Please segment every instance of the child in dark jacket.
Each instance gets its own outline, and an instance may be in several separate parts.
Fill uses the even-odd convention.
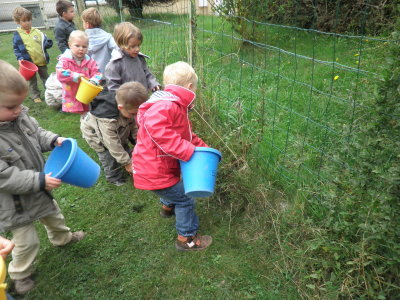
[[[114,91],[118,89],[118,87],[124,83],[132,81],[136,81],[140,83],[149,91],[155,91],[160,89],[160,86],[155,77],[148,68],[145,58],[149,57],[140,52],[140,48],[143,38],[141,31],[131,23],[127,22],[123,22],[115,26],[113,35],[116,43],[120,49],[112,51],[110,62],[107,64],[105,72],[105,77],[107,81],[107,86],[109,90]]]
[[[63,246],[72,242],[76,242],[84,238],[84,232],[80,231],[72,233],[65,223],[64,217],[57,203],[50,194],[51,190],[61,185],[60,179],[52,178],[51,174],[43,174],[44,160],[42,152],[50,151],[55,147],[61,145],[64,139],[55,134],[40,127],[35,119],[27,115],[27,108],[22,105],[28,89],[26,82],[16,69],[6,62],[0,60],[0,200],[0,232],[12,232],[12,240],[15,245],[8,271],[11,278],[15,283],[15,289],[18,294],[25,294],[34,288],[34,282],[31,278],[33,270],[33,263],[39,251],[39,240],[34,221],[39,220],[45,227],[50,242],[55,246]]]
[[[16,32],[14,32],[13,41],[13,46],[14,52],[18,61],[24,60],[32,62],[38,67],[38,73],[44,85],[48,77],[47,66],[49,62],[49,56],[46,50],[52,47],[53,44],[52,40],[48,39],[40,30],[32,27],[32,13],[28,10],[22,7],[17,7],[13,12],[13,18],[16,23],[20,25]],[[42,102],[40,98],[40,92],[38,88],[36,74],[28,81],[30,96],[34,101],[36,103]]]
[[[201,236],[197,234],[199,223],[195,210],[195,199],[185,194],[183,184],[180,178],[180,168],[178,160],[187,161],[191,158],[196,147],[209,147],[192,131],[188,113],[194,105],[198,78],[192,67],[183,61],[165,67],[163,83],[165,87],[164,91],[158,91],[153,94],[150,99],[140,106],[137,118],[138,126],[137,142],[133,152],[132,163],[134,186],[139,189],[151,190],[159,196],[162,206],[160,213],[162,217],[169,217],[176,214],[176,228],[178,235],[175,245],[177,250],[181,251],[194,250],[201,250],[207,248],[212,242],[211,236]]]
[[[137,128],[135,118],[139,106],[148,99],[148,94],[146,89],[139,82],[129,82],[120,86],[116,92],[103,91],[91,104],[90,112],[85,116],[81,122],[81,129],[83,136],[91,148],[95,150],[103,167],[105,175],[107,181],[117,186],[119,186],[125,183],[124,171],[121,167],[122,165],[128,173],[132,173],[131,164],[131,152],[129,143],[135,144]]]
[[[72,2],[65,0],[59,0],[56,4],[56,10],[58,14],[58,21],[54,29],[54,33],[56,41],[61,53],[65,53],[65,50],[69,48],[68,45],[69,36],[72,31],[76,30],[76,27],[73,21],[74,15],[75,15],[74,6]]]

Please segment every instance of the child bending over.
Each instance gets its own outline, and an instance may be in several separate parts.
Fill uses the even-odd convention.
[[[0,59],[0,200],[0,232],[12,232],[12,241],[15,245],[8,271],[11,278],[15,283],[15,289],[18,294],[24,294],[34,288],[34,282],[31,278],[33,270],[32,265],[39,250],[39,240],[34,221],[39,220],[45,227],[50,242],[55,246],[61,246],[84,239],[84,232],[80,231],[72,233],[65,223],[64,217],[57,203],[50,194],[51,190],[61,185],[61,180],[51,177],[51,173],[43,174],[44,160],[42,152],[50,151],[56,146],[61,145],[64,139],[55,134],[40,127],[35,119],[27,115],[27,107],[21,106],[27,94],[28,87],[26,82],[16,69],[6,62]]]
[[[128,22],[123,22],[116,25],[114,29],[114,39],[120,49],[112,51],[111,61],[107,64],[105,74],[108,89],[112,91],[115,90],[124,83],[132,81],[136,81],[142,84],[148,91],[155,91],[160,89],[160,86],[155,77],[148,68],[145,58],[149,57],[140,52],[140,47],[143,41],[143,37],[140,30],[132,24]]]
[[[146,89],[139,82],[129,82],[120,86],[116,92],[103,91],[91,104],[91,110],[83,119],[81,123],[81,129],[83,136],[87,142],[97,153],[104,170],[105,176],[107,181],[115,185],[119,186],[125,183],[124,172],[121,166],[123,166],[128,173],[132,173],[131,164],[131,152],[129,146],[129,142],[134,144],[137,129],[135,120],[137,111],[139,106],[148,99],[148,94]]]
[[[67,112],[83,114],[89,110],[89,106],[80,102],[75,98],[79,85],[81,77],[86,77],[94,84],[98,85],[102,79],[102,75],[99,71],[97,63],[86,54],[88,49],[88,37],[86,33],[82,31],[76,30],[71,33],[69,39],[69,45],[70,49],[68,49],[60,56],[59,61],[56,67],[57,78],[61,83],[63,87],[62,111]]]
[[[176,215],[176,228],[178,235],[175,245],[177,250],[183,251],[190,250],[203,250],[213,242],[211,236],[201,236],[197,234],[199,223],[195,210],[195,199],[185,194],[183,184],[180,178],[180,171],[179,160],[188,161],[194,153],[195,147],[208,147],[203,141],[192,132],[188,114],[189,110],[194,106],[198,78],[192,67],[184,62],[177,62],[165,68],[163,77],[164,91],[155,92],[150,99],[140,106],[137,118],[138,126],[137,143],[133,151],[132,162],[134,185],[137,189],[151,190],[159,196],[162,204],[161,216],[168,217]]]

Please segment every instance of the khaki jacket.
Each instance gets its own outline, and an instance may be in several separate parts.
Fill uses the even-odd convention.
[[[30,223],[35,220],[59,212],[53,202],[53,198],[50,193],[44,190],[45,185],[43,169],[44,165],[44,159],[41,153],[51,151],[58,136],[52,132],[42,129],[34,118],[30,117],[27,113],[28,108],[24,107],[20,115],[16,120],[8,122],[0,122],[0,232],[5,232]]]
[[[117,162],[123,166],[131,163],[131,159],[125,150],[124,145],[128,145],[130,140],[132,142],[136,137],[137,128],[134,120],[125,118],[121,116],[117,118],[99,118],[89,112],[81,122],[81,130],[83,137],[87,142],[91,148],[98,152],[104,152],[106,148]]]

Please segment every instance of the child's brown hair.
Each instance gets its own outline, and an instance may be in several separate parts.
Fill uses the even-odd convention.
[[[32,20],[32,12],[25,8],[21,7],[18,7],[13,10],[13,20],[17,23],[19,24],[21,20]]]
[[[136,109],[143,103],[148,100],[148,93],[145,87],[141,83],[137,82],[128,82],[123,84],[117,89],[116,94],[116,100],[117,104],[122,106],[128,110],[132,109]]]
[[[84,22],[87,22],[93,26],[93,28],[97,28],[101,27],[102,23],[102,19],[99,12],[96,8],[92,7],[83,11],[81,17]]]
[[[59,0],[56,4],[56,10],[59,16],[62,17],[64,12],[68,12],[68,10],[70,7],[74,7],[73,3],[69,1],[65,0]]]
[[[135,38],[141,42],[143,41],[143,37],[141,32],[140,29],[133,25],[132,23],[128,22],[123,22],[116,25],[115,24],[113,36],[115,41],[118,46],[118,47],[123,48],[127,46],[128,44],[129,39],[134,38]]]
[[[19,95],[28,92],[28,85],[26,80],[22,76],[12,65],[5,61],[0,60],[0,102],[3,94],[17,94]]]

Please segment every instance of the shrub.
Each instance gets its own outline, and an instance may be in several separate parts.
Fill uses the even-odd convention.
[[[289,25],[309,29],[317,29],[323,31],[334,32],[338,33],[343,32],[350,32],[362,34],[367,33],[372,35],[384,32],[392,32],[398,16],[397,4],[397,0],[345,1],[341,1],[319,0],[315,1],[307,0],[268,0],[262,1],[240,0],[224,0],[217,8],[221,13],[226,15],[236,30],[242,34],[245,38],[253,36],[254,32],[252,21],[266,22],[276,24]],[[235,16],[246,18],[252,22],[236,17]],[[368,23],[365,22],[368,17]]]
[[[341,293],[346,298],[396,299],[400,292],[400,235],[399,231],[400,225],[400,157],[399,153],[400,145],[400,60],[400,34],[396,32],[393,36],[396,41],[393,46],[392,56],[387,58],[389,66],[386,73],[384,82],[380,84],[375,97],[371,98],[369,107],[374,107],[374,111],[368,111],[368,117],[358,120],[358,127],[351,143],[338,154],[340,160],[346,162],[342,168],[330,170],[336,174],[336,191],[326,193],[324,200],[312,200],[308,202],[309,206],[323,205],[327,212],[324,220],[318,222],[328,230],[330,245],[324,249],[335,249],[335,257],[331,263],[342,281]],[[309,208],[309,215],[313,219],[313,211]]]

